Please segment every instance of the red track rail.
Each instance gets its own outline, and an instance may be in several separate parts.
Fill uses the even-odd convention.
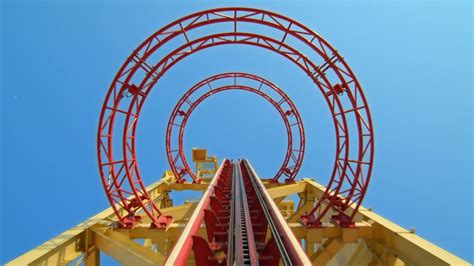
[[[263,241],[262,247],[259,251],[260,265],[279,265],[281,261],[285,265],[312,265],[301,246],[289,227],[277,206],[266,190],[263,184],[247,160],[240,161],[240,167],[243,179],[247,184],[247,188],[249,192],[249,201],[254,203],[250,210],[256,210],[253,216],[254,229],[257,224],[267,224],[263,228],[260,226],[261,231],[255,233],[261,233],[260,241]],[[265,236],[267,231],[271,231],[271,237],[269,241],[265,243],[266,238]],[[251,197],[255,199],[252,202],[250,199]]]
[[[205,222],[206,226],[207,235],[210,240],[213,250],[210,246],[208,250],[204,250],[200,252],[195,252],[195,256],[197,265],[201,261],[207,261],[208,252],[221,251],[227,248],[227,228],[223,223],[228,222],[228,209],[231,192],[232,174],[233,168],[230,160],[224,160],[222,164],[206,190],[174,247],[167,259],[164,265],[185,265],[189,254],[193,247],[202,246],[202,240],[208,246],[207,241],[198,236],[198,233],[202,223]],[[218,261],[214,258],[209,265],[219,264],[223,261]]]
[[[253,209],[255,201],[255,197],[250,189],[248,180],[244,180],[239,164],[237,162],[235,165],[235,178],[234,178],[236,186],[235,192],[237,200],[235,202],[235,218],[236,222],[235,231],[235,242],[236,242],[234,254],[236,265],[257,265],[258,259],[265,260],[261,257],[257,256],[258,252],[258,243],[256,240],[262,239],[261,235],[267,232],[256,232],[263,227],[255,224],[256,215],[260,214],[257,209]]]
[[[183,232],[173,249],[165,264],[170,265],[186,265],[192,247],[194,254],[194,262],[196,266],[217,265],[277,265],[281,263],[285,265],[312,265],[281,214],[277,206],[273,201],[260,180],[246,160],[230,164],[226,159],[223,165],[212,181],[195,210]],[[201,224],[205,224],[207,238],[198,235]]]
[[[250,8],[219,8],[195,13],[169,24],[156,32],[138,47],[123,65],[114,79],[105,99],[100,118],[97,144],[100,173],[106,193],[111,205],[123,226],[132,226],[136,221],[136,212],[141,209],[149,216],[154,227],[165,227],[168,222],[150,198],[141,178],[135,153],[136,137],[136,130],[141,109],[152,88],[169,69],[183,59],[204,49],[229,44],[249,45],[266,49],[281,55],[291,61],[307,74],[326,101],[333,119],[336,138],[336,152],[333,169],[325,193],[312,212],[303,218],[307,226],[321,226],[321,220],[329,209],[333,209],[337,214],[332,218],[343,226],[350,226],[365,195],[370,179],[372,169],[374,145],[372,122],[367,102],[360,85],[352,71],[342,57],[326,40],[304,25],[287,17],[268,11]],[[123,127],[122,138],[114,138],[114,130],[118,127]],[[170,48],[171,52],[160,57],[156,52],[165,48]],[[122,153],[113,152],[113,147],[122,146]],[[246,32],[241,31],[244,25]],[[261,27],[246,27],[256,25]]]
[[[193,182],[199,183],[200,181],[190,167],[186,158],[183,146],[184,131],[188,120],[195,108],[207,98],[220,92],[231,90],[241,90],[250,92],[260,96],[272,104],[279,113],[285,125],[287,134],[287,151],[281,166],[273,178],[273,182],[278,182],[279,178],[283,175],[287,176],[286,182],[290,183],[294,181],[303,161],[305,146],[305,137],[302,119],[297,108],[285,92],[277,86],[269,81],[253,74],[234,72],[229,73],[223,73],[209,77],[201,81],[188,90],[180,99],[173,110],[168,123],[166,137],[166,148],[168,160],[172,171],[179,182],[184,182],[184,178],[188,175],[192,178]],[[178,128],[178,133],[174,130]]]

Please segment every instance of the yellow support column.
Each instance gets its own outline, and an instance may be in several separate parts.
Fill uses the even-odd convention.
[[[305,239],[306,247],[306,253],[309,258],[311,258],[315,252],[315,248],[314,247],[315,243],[313,242],[309,242],[306,240]]]
[[[312,262],[313,265],[326,265],[337,253],[344,245],[340,239],[327,239],[323,244],[319,246],[318,250],[310,258]]]
[[[162,265],[165,259],[162,255],[142,246],[123,234],[109,229],[96,229],[91,229],[94,233],[95,243],[96,247],[124,265],[144,265],[142,266],[151,265]]]
[[[99,266],[100,264],[100,250],[96,248],[92,248],[88,253],[84,255],[84,266]]]
[[[357,247],[352,254],[348,262],[348,266],[353,266],[366,265],[371,260],[372,256],[371,252],[369,251],[368,250],[365,240],[360,240],[357,246]]]

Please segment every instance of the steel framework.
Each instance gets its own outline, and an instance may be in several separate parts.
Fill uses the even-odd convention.
[[[170,224],[170,217],[163,217],[160,211],[150,199],[142,180],[135,154],[136,129],[140,112],[148,94],[161,77],[174,65],[186,57],[207,48],[221,45],[232,44],[250,45],[263,48],[278,53],[297,65],[310,77],[325,99],[333,117],[336,139],[336,153],[334,167],[323,200],[302,219],[309,226],[320,226],[322,217],[332,208],[338,211],[332,219],[343,226],[351,226],[358,207],[364,198],[370,178],[373,159],[373,132],[371,118],[365,97],[356,78],[340,54],[321,37],[305,26],[284,16],[263,10],[247,8],[221,8],[199,12],[180,19],[160,29],[139,46],[127,60],[117,74],[107,94],[101,114],[98,137],[99,167],[106,193],[111,204],[124,227],[133,227],[137,222],[136,209],[140,206],[150,218],[154,227],[163,228]],[[114,143],[113,132],[117,122],[123,122],[123,130],[121,144],[123,150],[119,159],[113,152]],[[238,30],[247,24],[256,25],[277,30],[281,36],[267,36],[270,31],[263,31],[256,27],[245,27],[245,32]],[[229,26],[229,31],[222,32],[222,27],[211,28],[218,24]],[[214,29],[219,33],[207,34]],[[175,44],[180,41],[184,42],[181,46]],[[351,126],[358,129],[350,131]],[[301,51],[310,51],[303,55]],[[125,116],[117,120],[116,116]],[[358,151],[349,153],[349,149]],[[126,210],[125,215],[120,209]],[[135,195],[130,200],[129,195]]]
[[[374,140],[371,116],[365,96],[355,76],[341,55],[319,35],[299,22],[275,13],[259,9],[235,7],[204,10],[179,19],[158,30],[146,40],[128,57],[111,84],[101,111],[97,140],[99,168],[102,182],[111,207],[55,238],[11,261],[8,265],[99,265],[102,251],[124,265],[339,265],[469,265],[465,261],[417,236],[413,230],[408,231],[361,206],[370,180],[374,155]],[[141,176],[136,156],[137,125],[143,105],[149,93],[168,70],[183,59],[205,49],[228,44],[258,47],[281,55],[307,74],[327,103],[333,122],[336,142],[334,163],[328,184],[324,186],[308,178],[296,179],[304,157],[306,141],[302,119],[295,105],[284,91],[272,82],[253,74],[236,72],[218,74],[200,81],[185,93],[172,111],[166,131],[166,151],[171,170],[165,172],[161,180],[146,187]],[[243,90],[260,96],[273,105],[284,121],[288,139],[287,153],[281,167],[273,178],[265,179],[259,178],[252,165],[245,159],[232,160],[224,159],[218,170],[216,156],[208,157],[206,149],[193,149],[193,160],[199,170],[213,175],[209,178],[193,172],[186,159],[183,142],[186,123],[197,106],[213,94],[230,90]],[[170,192],[184,190],[204,191],[198,203],[191,201],[174,207]],[[299,198],[297,206],[288,198],[293,195]],[[206,163],[212,163],[212,168],[206,169]],[[282,175],[287,177],[284,182],[279,182]],[[185,176],[190,176],[193,182],[187,182]]]
[[[311,179],[304,178],[292,184],[275,183],[268,179],[260,179],[273,202],[279,206],[281,214],[313,265],[349,265],[353,266],[364,265],[472,265],[467,262],[417,235],[414,230],[407,230],[379,215],[371,209],[360,207],[357,213],[354,227],[342,227],[326,221],[322,227],[308,227],[298,222],[299,216],[310,210],[315,203],[320,200],[326,190],[324,186]],[[9,262],[6,266],[31,265],[80,265],[93,266],[100,265],[102,252],[124,265],[162,265],[171,256],[173,249],[192,219],[201,202],[189,202],[182,205],[172,206],[169,196],[169,191],[193,190],[206,192],[211,189],[210,180],[205,180],[201,183],[176,183],[171,171],[166,171],[161,179],[147,187],[149,193],[164,214],[173,216],[173,221],[166,230],[151,228],[146,224],[141,223],[131,229],[117,227],[119,220],[111,207],[80,223],[78,225]],[[293,209],[284,208],[287,196],[299,196],[299,204]],[[203,238],[207,237],[206,227],[200,227],[197,234]],[[194,252],[190,252],[187,263],[194,264]],[[149,222],[145,216],[144,221]]]
[[[303,122],[298,110],[295,105],[284,91],[274,84],[267,80],[252,74],[233,72],[218,74],[207,78],[201,81],[188,90],[180,99],[173,110],[168,123],[166,137],[166,150],[169,164],[178,182],[184,182],[184,176],[189,175],[193,181],[199,183],[201,181],[191,169],[185,155],[185,151],[183,145],[184,132],[188,120],[195,108],[207,98],[220,92],[231,90],[241,90],[250,92],[260,96],[270,103],[277,110],[285,124],[287,136],[287,152],[281,166],[272,180],[276,183],[282,175],[287,176],[286,182],[294,182],[296,176],[303,161],[305,146],[305,138]],[[178,128],[178,134],[174,131]]]

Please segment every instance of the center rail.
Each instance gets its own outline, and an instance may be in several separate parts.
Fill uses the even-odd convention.
[[[262,183],[249,163],[245,160],[231,161],[225,159],[197,206],[167,260],[165,265],[182,265],[193,263],[198,266],[207,265],[311,265],[299,242],[295,237],[280,212],[277,206],[268,193]],[[205,234],[202,229],[205,225]]]
[[[265,237],[266,241],[265,245],[259,253],[259,260],[261,265],[279,265],[280,261],[284,265],[312,265],[302,248],[300,243],[296,238],[286,222],[279,209],[266,190],[262,182],[248,161],[244,159],[240,163],[240,167],[244,181],[248,182],[248,191],[256,198],[254,202],[258,202],[258,207],[255,203],[253,210],[260,207],[256,220],[262,221],[264,216],[267,226],[270,230],[270,234]],[[256,222],[254,226],[258,225]]]
[[[248,188],[248,183],[245,183],[238,162],[234,163],[235,174],[234,178],[236,185],[236,198],[239,199],[235,201],[235,216],[237,225],[235,229],[235,236],[236,248],[234,254],[236,265],[258,265],[257,250],[256,242],[255,242],[253,226],[251,213],[249,205],[249,200],[253,204],[254,198],[247,194]]]

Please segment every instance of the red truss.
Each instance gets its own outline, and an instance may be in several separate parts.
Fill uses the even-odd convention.
[[[135,154],[136,128],[141,109],[146,98],[153,87],[169,69],[184,58],[204,49],[216,46],[231,44],[248,45],[267,49],[283,56],[302,69],[314,83],[316,88],[326,100],[334,122],[336,142],[336,152],[333,169],[325,193],[312,211],[302,220],[309,226],[319,226],[322,218],[331,208],[337,214],[332,217],[334,221],[344,226],[350,226],[365,195],[372,171],[374,145],[372,121],[367,102],[360,85],[352,71],[341,55],[325,40],[315,32],[298,22],[284,16],[267,11],[250,8],[219,8],[195,13],[171,23],[157,31],[139,46],[124,63],[113,81],[105,99],[100,118],[97,143],[99,166],[103,184],[109,200],[123,226],[134,217],[138,210],[143,210],[150,218],[154,226],[162,225],[161,213],[149,197],[141,178]],[[123,127],[122,138],[114,138],[115,127]],[[122,147],[122,153],[111,151],[118,145]]]
[[[303,160],[305,145],[305,140],[303,123],[299,113],[296,107],[289,97],[277,86],[269,81],[253,74],[241,73],[224,73],[209,77],[201,81],[188,90],[179,100],[172,113],[168,123],[166,137],[166,148],[168,160],[171,168],[178,182],[184,182],[184,177],[190,176],[194,182],[199,183],[199,179],[191,169],[186,158],[183,146],[183,139],[186,125],[189,118],[196,107],[210,96],[220,92],[231,90],[242,90],[254,93],[262,97],[269,102],[277,109],[285,124],[287,135],[287,151],[283,162],[280,168],[272,180],[276,183],[282,175],[287,176],[286,182],[294,182]]]

